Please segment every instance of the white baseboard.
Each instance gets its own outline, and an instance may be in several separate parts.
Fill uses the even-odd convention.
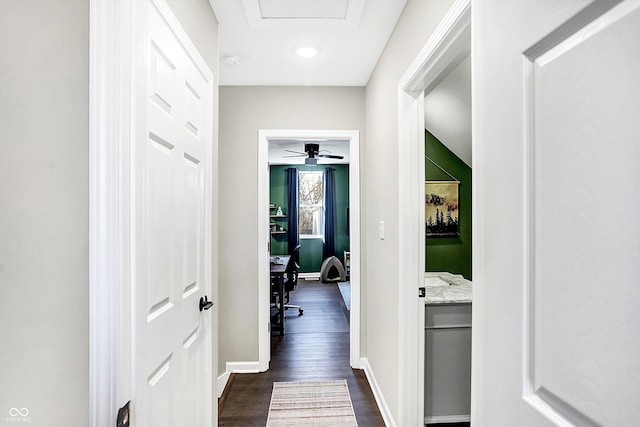
[[[233,373],[253,373],[264,372],[260,368],[260,364],[257,360],[253,362],[226,362],[226,372]]]
[[[225,366],[226,366],[226,371],[221,375],[217,378],[217,386],[218,398],[221,396],[228,381],[231,373],[255,373],[264,372],[264,369],[260,369],[260,363],[256,361],[257,362],[227,362]]]
[[[365,358],[359,358],[361,359],[357,359],[355,364],[351,365],[351,368],[354,369],[365,370],[364,362]]]
[[[227,371],[217,378],[217,396],[219,399],[222,395],[226,386],[230,376],[230,372]]]
[[[470,422],[471,420],[470,415],[448,415],[446,416],[425,416],[424,421],[425,424],[448,423],[453,423]]]
[[[388,406],[381,392],[380,388],[370,365],[367,358],[361,358],[360,364],[365,373],[384,422],[387,427],[396,427],[396,424],[392,416]]]
[[[299,273],[298,277],[301,279],[308,280],[319,280],[320,278],[320,272],[313,272],[309,273]]]

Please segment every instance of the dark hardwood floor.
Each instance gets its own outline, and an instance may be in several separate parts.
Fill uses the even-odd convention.
[[[225,392],[219,413],[219,426],[265,426],[267,418],[273,382],[346,379],[351,397],[358,424],[364,427],[385,426],[363,371],[351,369],[349,365],[349,329],[348,314],[337,285],[301,280],[295,291],[291,293],[291,304],[303,305],[304,315],[298,316],[298,309],[286,310],[285,337],[273,335],[272,342],[270,369],[265,373],[253,374],[236,374],[232,376]]]

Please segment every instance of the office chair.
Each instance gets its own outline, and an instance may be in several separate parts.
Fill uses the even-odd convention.
[[[285,310],[291,308],[297,308],[300,316],[303,314],[303,309],[301,306],[289,304],[289,293],[295,289],[297,285],[298,276],[300,267],[299,264],[299,259],[300,243],[294,249],[292,253],[292,258],[291,262],[289,266],[289,271],[287,271],[284,283],[285,289],[285,304],[284,306]]]

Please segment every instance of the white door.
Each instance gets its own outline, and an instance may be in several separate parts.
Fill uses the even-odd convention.
[[[211,282],[211,182],[212,106],[213,86],[210,74],[163,2],[148,1],[134,2],[136,31],[143,35],[135,48],[133,168],[133,213],[134,259],[132,267],[135,293],[134,372],[133,425],[140,427],[181,426],[211,426],[215,415],[212,391],[212,342],[215,325],[214,309],[200,311],[199,302],[203,296],[213,298]]]
[[[485,0],[472,3],[473,48],[474,192],[474,284],[472,425],[477,426],[542,426],[549,425],[610,426],[638,425],[640,418],[640,168],[640,1],[583,1]]]

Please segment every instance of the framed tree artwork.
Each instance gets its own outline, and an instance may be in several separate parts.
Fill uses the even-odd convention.
[[[459,236],[459,181],[425,181],[425,213],[426,237],[444,237]]]

